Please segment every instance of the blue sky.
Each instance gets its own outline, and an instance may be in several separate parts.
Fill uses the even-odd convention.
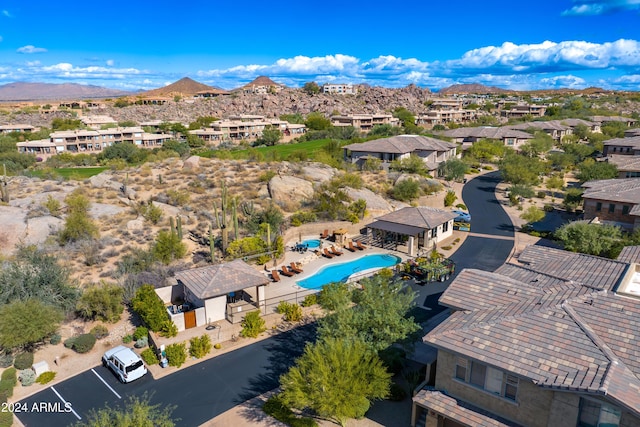
[[[403,87],[412,83],[435,90],[456,83],[478,83],[512,89],[530,89],[597,86],[608,89],[637,90],[640,86],[640,0],[539,0],[535,2],[518,2],[465,0],[449,1],[406,0],[401,2],[341,1],[252,1],[233,2],[204,0],[176,1],[86,1],[0,0],[0,85],[18,81],[91,84],[126,90],[153,89],[187,76],[200,82],[228,89],[239,87],[262,74],[293,88],[308,82],[365,83],[376,86]]]

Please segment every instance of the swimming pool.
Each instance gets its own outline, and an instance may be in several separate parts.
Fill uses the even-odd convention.
[[[386,254],[372,254],[350,261],[342,263],[328,265],[320,269],[318,272],[307,278],[296,282],[299,286],[308,289],[317,289],[331,282],[345,281],[352,275],[366,270],[378,268],[391,267],[401,262],[400,258],[394,255]]]
[[[309,240],[304,240],[300,243],[303,245],[305,245],[306,244],[309,249],[315,249],[319,248],[321,242],[320,239],[307,239]]]

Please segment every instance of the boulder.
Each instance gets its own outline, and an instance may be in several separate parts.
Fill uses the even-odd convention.
[[[392,205],[385,199],[379,195],[366,188],[356,189],[350,188],[345,188],[345,192],[353,202],[359,199],[363,199],[367,204],[367,210],[372,211],[376,211],[376,213],[386,213],[390,212],[394,210]]]
[[[112,216],[124,212],[126,208],[119,206],[107,204],[99,203],[92,203],[89,210],[89,214],[95,219],[99,218],[103,216]]]
[[[301,203],[303,201],[312,199],[314,195],[314,191],[312,183],[304,179],[291,176],[275,176],[270,180],[268,185],[269,189],[269,193],[274,202],[280,206],[289,205],[293,202]]]
[[[316,164],[304,166],[302,169],[302,176],[314,183],[320,183],[328,181],[334,177],[336,173],[336,169],[322,164],[316,163]]]
[[[140,230],[144,229],[144,219],[140,218],[132,220],[131,220],[127,222],[126,226],[128,231],[131,232],[136,230]]]
[[[182,168],[186,170],[191,170],[193,171],[199,169],[200,163],[200,157],[198,156],[192,156],[187,159],[183,162]]]

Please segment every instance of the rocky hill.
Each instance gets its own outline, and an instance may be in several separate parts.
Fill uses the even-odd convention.
[[[164,87],[140,93],[138,96],[143,97],[172,97],[177,95],[184,97],[192,97],[198,93],[198,92],[207,91],[214,93],[225,94],[228,92],[220,88],[209,86],[194,80],[188,77],[186,77]]]
[[[481,84],[473,83],[475,84],[457,84],[444,88],[440,89],[438,93],[443,95],[464,94],[492,94],[509,93],[513,92],[513,91],[490,86],[486,86]]]

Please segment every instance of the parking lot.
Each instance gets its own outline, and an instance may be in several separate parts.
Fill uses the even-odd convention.
[[[101,366],[97,366],[68,380],[50,387],[21,401],[16,404],[14,413],[25,426],[67,426],[85,419],[90,410],[107,405],[113,407],[131,394],[136,394],[149,385],[154,379],[148,375],[130,384],[121,384],[110,370]]]

